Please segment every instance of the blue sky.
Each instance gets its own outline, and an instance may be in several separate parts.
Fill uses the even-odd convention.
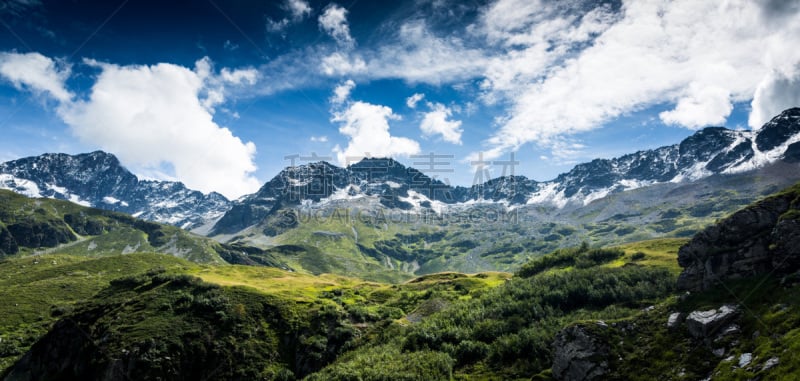
[[[486,0],[482,1],[416,0],[399,2],[279,0],[275,1],[209,0],[187,1],[63,1],[11,0],[0,4],[0,161],[47,152],[79,153],[100,149],[116,154],[126,166],[142,177],[179,180],[200,191],[218,191],[232,198],[252,192],[290,162],[286,156],[322,157],[341,166],[362,156],[389,156],[426,170],[424,154],[448,155],[436,175],[452,184],[471,185],[475,176],[471,161],[519,160],[514,172],[538,180],[549,180],[580,162],[673,144],[705,126],[722,125],[732,128],[757,128],[776,113],[800,103],[800,9],[793,1],[586,1]],[[494,165],[492,175],[500,175],[501,166]]]

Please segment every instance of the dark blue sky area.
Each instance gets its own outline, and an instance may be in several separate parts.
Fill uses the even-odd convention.
[[[298,0],[262,1],[79,1],[7,0],[0,5],[0,127],[0,160],[57,151],[75,153],[103,148],[119,156],[124,164],[140,176],[177,179],[203,191],[220,190],[232,198],[255,189],[286,165],[285,155],[317,153],[340,165],[351,155],[392,156],[409,165],[413,155],[432,152],[453,155],[450,183],[468,185],[475,176],[469,162],[481,156],[501,161],[513,152],[521,163],[516,173],[545,181],[581,162],[676,143],[704,126],[723,125],[732,128],[756,128],[783,109],[800,104],[800,6],[735,0],[726,3],[678,1],[660,5],[636,1],[549,1],[509,0],[464,1],[440,0],[331,2]]]

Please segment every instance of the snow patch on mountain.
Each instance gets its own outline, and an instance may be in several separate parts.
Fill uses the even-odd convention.
[[[77,155],[57,154],[46,154],[0,163],[0,188],[8,189],[32,197],[47,197],[67,200],[84,206],[95,207],[132,214],[145,219],[186,227],[198,226],[220,217],[229,209],[230,202],[221,195],[213,193],[207,195],[186,188],[181,182],[141,180],[125,169],[113,155],[100,151],[90,153]]]
[[[542,187],[537,191],[529,195],[526,203],[527,205],[548,204],[555,206],[562,209],[569,201],[567,197],[565,197],[563,189],[559,189],[559,183],[553,182],[548,183],[544,183]]]
[[[13,176],[9,174],[0,174],[0,189],[10,190],[28,197],[37,198],[42,197],[41,192],[38,186],[35,182]]]

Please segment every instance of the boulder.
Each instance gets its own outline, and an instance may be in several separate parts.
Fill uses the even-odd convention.
[[[684,320],[685,318],[685,313],[676,312],[671,314],[670,314],[669,318],[668,316],[667,327],[670,329],[674,329],[678,327]]]
[[[777,357],[772,357],[766,361],[762,368],[762,372],[770,369],[778,365],[779,363],[779,358]]]
[[[724,305],[719,308],[705,311],[694,311],[690,313],[686,319],[687,328],[692,336],[699,339],[705,339],[715,334],[720,328],[729,324],[738,317],[738,308],[733,305]]]
[[[602,340],[596,337],[584,327],[576,325],[564,329],[557,334],[553,344],[554,356],[552,371],[555,379],[567,381],[585,381],[600,379],[609,371],[609,348]]]
[[[746,366],[750,364],[753,358],[752,353],[743,353],[739,358],[738,366],[741,368]]]

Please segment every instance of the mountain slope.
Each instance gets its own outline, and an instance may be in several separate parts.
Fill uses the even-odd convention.
[[[607,245],[663,237],[690,237],[704,227],[765,195],[800,180],[800,166],[779,162],[752,171],[728,175],[715,175],[691,182],[665,183],[612,194],[581,207],[563,207],[529,205],[510,208],[500,203],[477,203],[460,207],[452,206],[439,213],[418,207],[408,210],[386,208],[377,197],[359,196],[350,199],[276,208],[266,219],[226,238],[245,245],[265,247],[296,269],[317,273],[338,273],[385,281],[440,271],[476,272],[493,270],[514,271],[522,263],[558,248],[578,245],[583,241],[596,245]]]
[[[329,275],[313,276],[260,267],[206,266],[151,253],[93,259],[66,256],[26,257],[0,261],[0,296],[22,308],[0,316],[0,361],[3,380],[68,379],[180,379],[210,376],[215,379],[402,380],[498,379],[577,380],[794,379],[800,360],[797,354],[800,288],[796,247],[799,185],[753,204],[692,238],[645,241],[605,248],[586,245],[556,251],[526,263],[510,280],[508,274],[486,273],[471,275],[448,273],[428,275],[394,286]],[[678,289],[679,272],[692,273],[693,264],[683,260],[691,249],[705,244],[721,255],[747,251],[764,234],[738,215],[774,211],[776,215],[767,249],[772,255],[790,255],[779,275],[767,268],[745,275],[735,270],[717,273],[722,284],[686,293]],[[728,231],[739,223],[738,241],[708,241],[714,230]],[[91,297],[80,304],[71,293],[57,292],[69,287]],[[38,314],[36,325],[26,323]]]
[[[5,190],[0,190],[0,257],[51,254],[68,254],[95,257],[143,252],[163,253],[200,263],[223,264],[232,263],[273,266],[287,268],[284,264],[262,250],[239,246],[224,245],[210,239],[190,233],[177,227],[137,219],[122,213],[84,207],[67,201],[42,198],[33,199]]]
[[[786,110],[756,131],[737,131],[716,127],[702,129],[679,144],[639,152],[612,159],[600,159],[579,165],[549,182],[537,182],[521,176],[505,176],[471,187],[452,187],[391,159],[371,157],[344,169],[322,162],[287,168],[252,195],[234,202],[230,211],[219,220],[210,234],[219,240],[275,249],[295,268],[317,273],[330,272],[355,275],[376,280],[388,280],[386,270],[405,276],[442,271],[510,271],[531,258],[553,250],[586,241],[597,246],[663,237],[689,237],[711,222],[765,195],[800,180],[800,167],[794,161],[793,147],[800,146],[800,108]]]
[[[96,259],[59,255],[16,258],[0,261],[0,295],[5,302],[0,311],[0,380],[87,379],[121,380],[126,379],[281,379],[290,380],[302,378],[334,360],[342,352],[408,315],[423,317],[430,308],[417,308],[427,303],[443,304],[475,295],[502,284],[511,274],[444,274],[419,279],[404,285],[377,284],[344,277],[304,275],[266,267],[201,265],[165,255],[138,253]]]
[[[0,164],[0,189],[8,189],[32,197],[45,197],[69,200],[83,205],[127,213],[145,219],[191,229],[216,220],[228,209],[229,200],[217,193],[204,194],[187,189],[182,183],[164,181],[140,180],[121,165],[116,156],[100,151],[78,155],[56,154],[47,154],[15,160]]]
[[[562,208],[568,206],[583,206],[610,194],[661,183],[675,183],[698,180],[716,174],[736,174],[763,167],[785,158],[791,161],[800,138],[800,108],[793,108],[785,111],[756,131],[729,130],[721,127],[710,127],[699,131],[678,144],[634,153],[611,159],[598,159],[578,165],[550,182],[536,182],[521,176],[504,176],[468,188],[452,187],[413,168],[408,168],[391,159],[369,158],[343,169],[323,162],[290,167],[265,184],[258,192],[235,202],[232,208],[215,226],[211,234],[231,234],[262,221],[270,214],[282,208],[309,202],[313,204],[369,198],[373,198],[386,207],[405,211],[418,206],[439,212],[443,207],[488,202],[499,202],[505,205],[544,205]]]

